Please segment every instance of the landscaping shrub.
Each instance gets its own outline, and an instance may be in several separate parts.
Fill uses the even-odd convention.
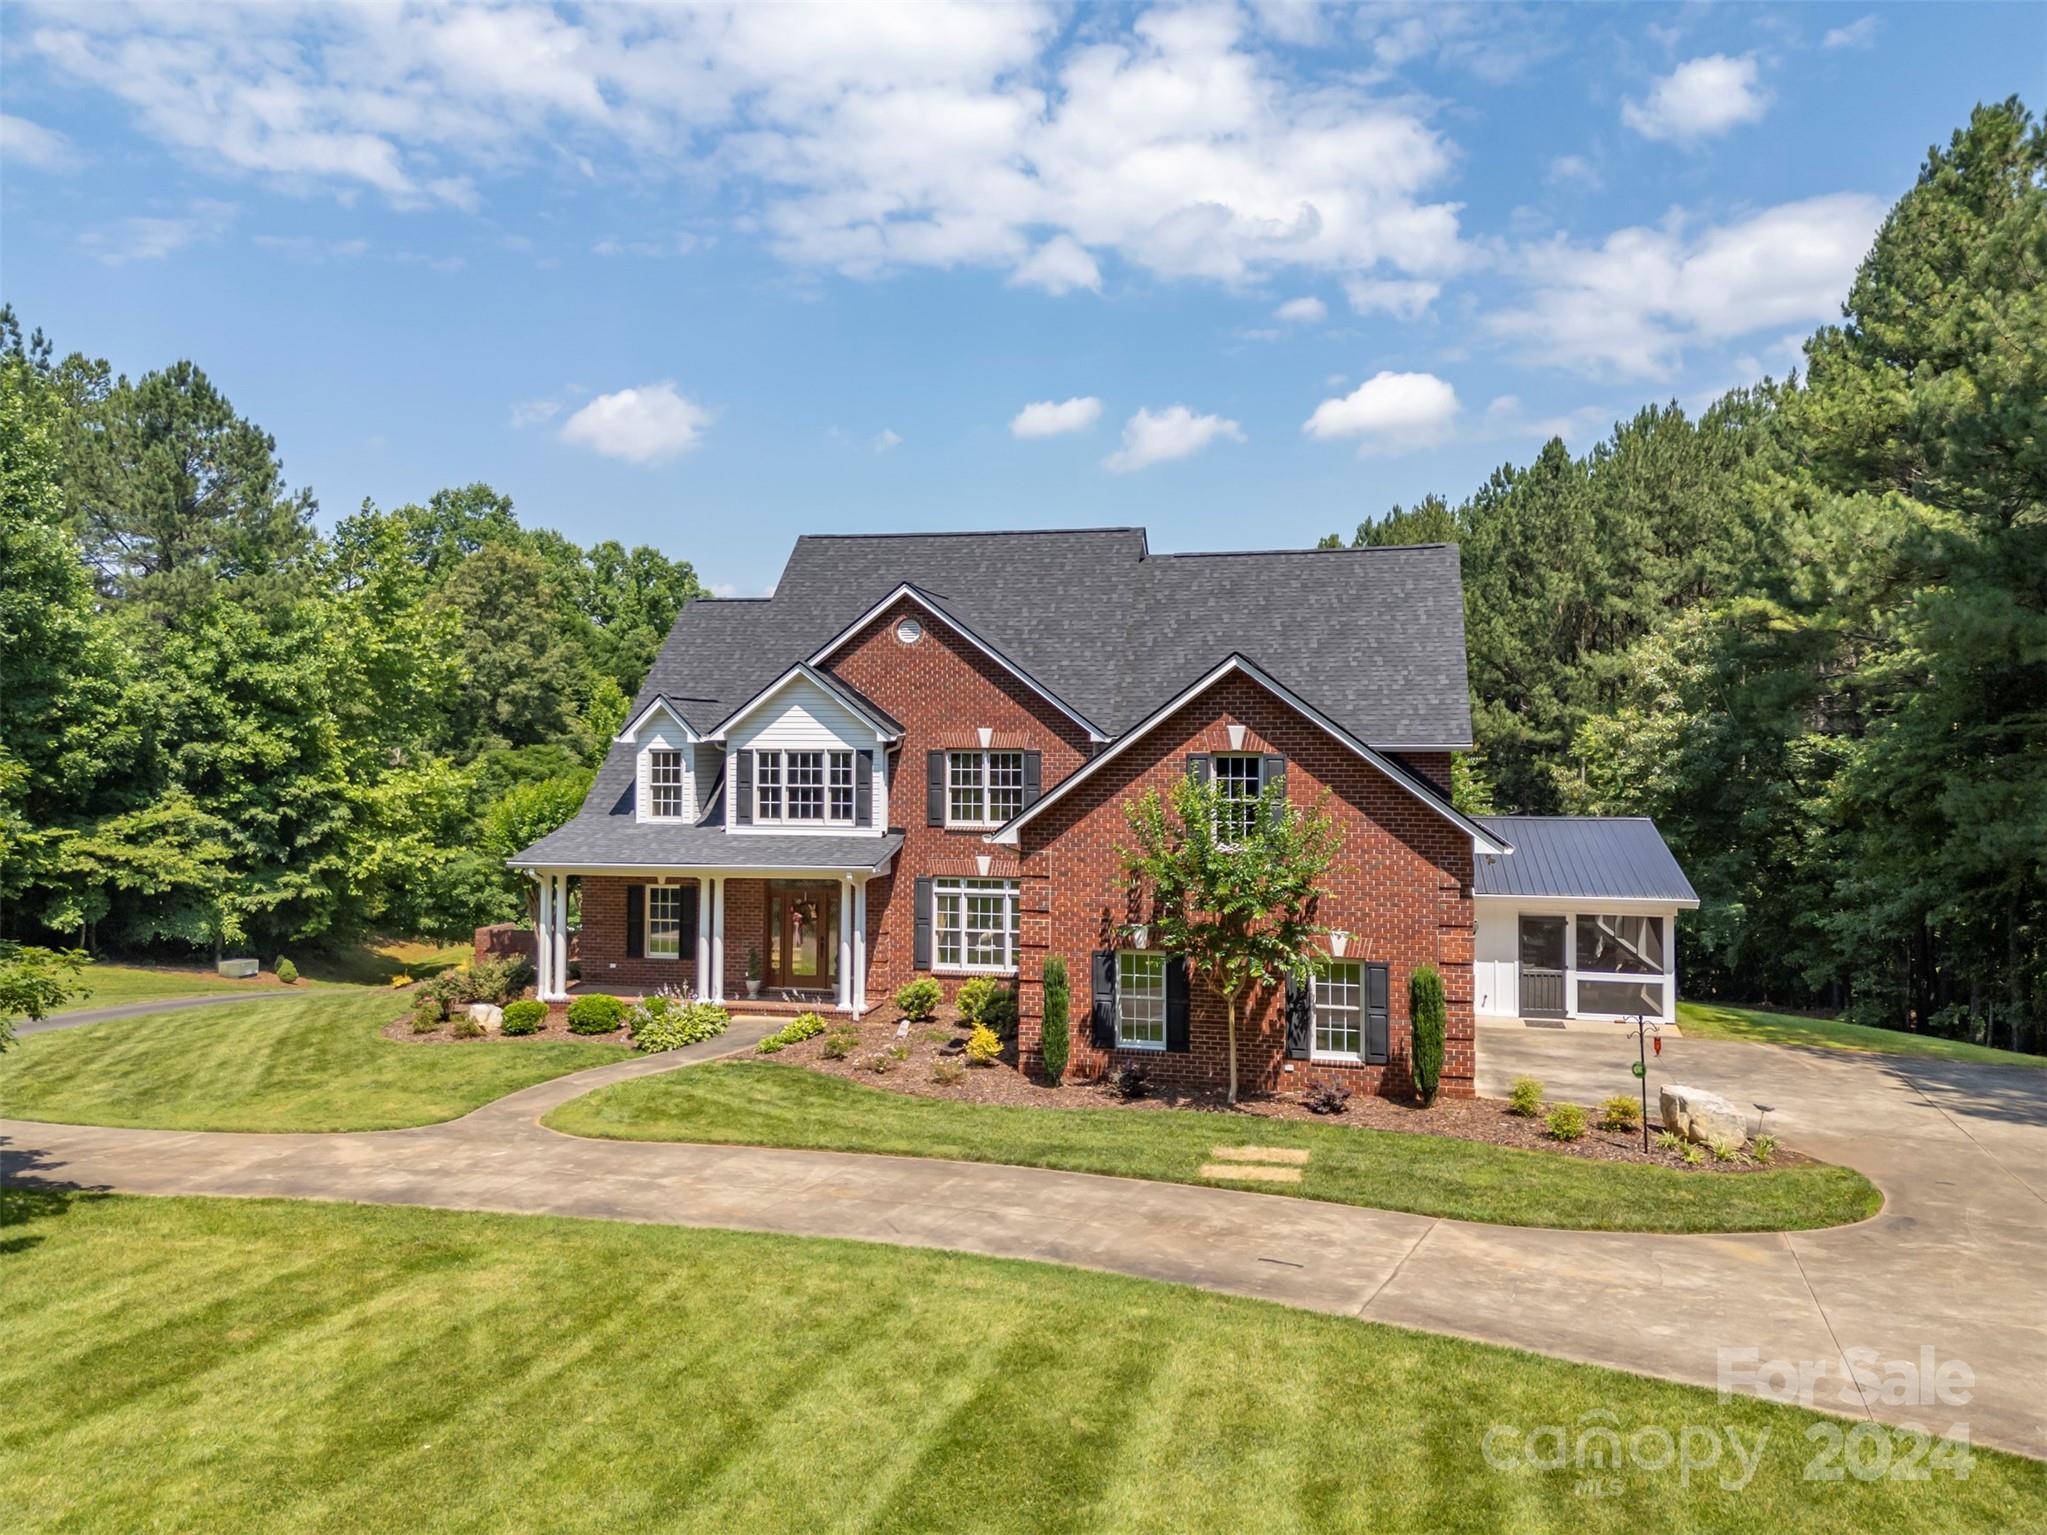
[[[860,1042],[860,1034],[857,1029],[846,1025],[834,1027],[825,1037],[820,1051],[826,1059],[841,1060],[848,1058]]]
[[[628,1023],[634,1049],[644,1053],[656,1053],[701,1043],[724,1033],[729,1026],[730,1016],[726,1009],[714,1003],[656,996],[645,999],[629,1016]]]
[[[518,956],[497,956],[476,961],[464,972],[459,972],[462,1001],[501,1005],[517,997],[531,981],[533,972],[529,962]]]
[[[280,956],[276,961],[273,971],[278,982],[288,985],[295,984],[300,976],[296,966],[288,957]]]
[[[822,1016],[814,1012],[807,1012],[797,1016],[775,1033],[762,1040],[757,1048],[760,1053],[769,1054],[776,1053],[790,1045],[813,1037],[825,1031],[827,1024]]]
[[[430,996],[419,996],[415,1001],[411,1016],[412,1029],[417,1035],[436,1031],[445,1020],[445,1014],[439,1002]]]
[[[933,1063],[931,1070],[931,1079],[934,1084],[947,1087],[957,1085],[965,1078],[966,1068],[958,1060],[942,1059]]]
[[[897,1058],[887,1051],[875,1053],[862,1064],[869,1070],[878,1075],[891,1073],[899,1063]]]
[[[419,994],[434,1001],[440,1008],[442,1016],[446,1018],[455,1005],[467,1002],[467,976],[460,971],[450,970],[437,974],[422,984]]]
[[[1418,1098],[1424,1107],[1431,1106],[1437,1097],[1443,1064],[1446,1005],[1441,977],[1433,966],[1423,965],[1413,972],[1410,982],[1410,1015],[1412,1027],[1412,1074]]]
[[[539,1032],[544,1025],[547,1015],[547,1005],[536,1000],[515,1001],[504,1006],[501,1027],[503,1034],[510,1036],[524,1036]]]
[[[1665,1130],[1657,1132],[1655,1143],[1658,1148],[1667,1152],[1681,1154],[1688,1144],[1682,1137],[1671,1131]]]
[[[967,1041],[965,1052],[970,1063],[982,1066],[992,1066],[999,1059],[1002,1049],[1001,1037],[984,1022],[975,1025]]]
[[[1599,1122],[1601,1127],[1610,1131],[1629,1132],[1639,1129],[1641,1122],[1639,1101],[1634,1097],[1623,1094],[1609,1096],[1602,1102]]]
[[[973,978],[961,986],[955,1000],[961,1019],[968,1024],[985,1025],[999,1034],[1005,1035],[1013,1031],[1017,1020],[1017,1004],[1015,994],[1008,984],[993,977],[982,976]]]
[[[1125,1101],[1140,1099],[1145,1096],[1149,1087],[1148,1076],[1142,1065],[1130,1064],[1112,1070],[1105,1079],[1110,1091]]]
[[[1312,1113],[1323,1116],[1343,1114],[1352,1095],[1348,1090],[1333,1082],[1324,1081],[1314,1085],[1302,1096],[1303,1105]]]
[[[1067,967],[1063,959],[1049,956],[1044,962],[1043,979],[1043,1013],[1041,1048],[1045,1075],[1055,1085],[1060,1081],[1069,1059],[1070,1035],[1070,996]]]
[[[1766,1165],[1772,1160],[1778,1148],[1778,1140],[1774,1135],[1762,1134],[1754,1138],[1751,1146],[1752,1154],[1757,1162]]]
[[[1546,1118],[1547,1133],[1556,1140],[1568,1142],[1580,1139],[1586,1131],[1588,1115],[1581,1105],[1561,1103],[1551,1107]]]
[[[1687,1165],[1694,1166],[1700,1165],[1704,1160],[1704,1152],[1697,1144],[1686,1142],[1681,1145],[1680,1155]]]
[[[918,1021],[928,1020],[935,1015],[942,999],[942,989],[936,979],[923,977],[905,984],[895,995],[895,1005],[903,1015]]]
[[[1536,1117],[1540,1113],[1544,1092],[1543,1085],[1539,1079],[1524,1075],[1515,1078],[1510,1086],[1508,1102],[1510,1113],[1526,1118]]]
[[[487,1032],[483,1025],[465,1014],[453,1021],[451,1032],[455,1038],[467,1040],[482,1037]]]
[[[583,1035],[592,1035],[612,1032],[620,1026],[626,1012],[626,1006],[620,998],[605,994],[591,994],[579,997],[570,1003],[567,1012],[568,1026],[571,1032]]]

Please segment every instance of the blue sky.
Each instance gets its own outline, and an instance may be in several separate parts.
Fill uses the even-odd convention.
[[[513,496],[528,524],[661,546],[725,592],[765,590],[798,532],[1143,523],[1160,549],[1298,545],[1436,489],[1454,499],[1558,430],[1579,449],[1647,400],[1697,402],[1795,362],[1797,341],[1833,314],[1881,213],[1979,100],[2046,97],[2047,8],[2027,5],[1072,9],[1045,7],[37,7],[0,10],[0,289],[27,323],[134,374],[188,355],[278,440],[290,479],[316,489],[325,518],[483,478]]]

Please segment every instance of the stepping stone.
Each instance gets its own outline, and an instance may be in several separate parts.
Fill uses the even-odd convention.
[[[1239,1162],[1257,1162],[1296,1165],[1305,1165],[1310,1159],[1311,1153],[1305,1149],[1250,1146],[1219,1146],[1213,1148],[1212,1154],[1218,1161]]]
[[[1300,1183],[1302,1174],[1299,1168],[1252,1164],[1239,1162],[1232,1164],[1208,1163],[1199,1168],[1199,1176],[1206,1179],[1276,1183]]]

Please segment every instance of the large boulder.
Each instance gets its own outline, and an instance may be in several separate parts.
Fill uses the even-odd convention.
[[[498,1005],[484,1003],[473,1003],[468,1006],[467,1015],[469,1019],[479,1024],[488,1032],[501,1032],[503,1019],[502,1010]]]
[[[1737,1149],[1745,1145],[1748,1138],[1746,1117],[1730,1100],[1716,1093],[1684,1085],[1665,1085],[1659,1090],[1660,1118],[1665,1129],[1695,1143]]]

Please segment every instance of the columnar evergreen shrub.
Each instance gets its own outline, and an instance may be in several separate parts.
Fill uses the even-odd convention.
[[[1055,1085],[1061,1078],[1068,1062],[1070,1046],[1070,992],[1067,968],[1063,959],[1055,956],[1044,961],[1042,1041],[1041,1045],[1045,1074]]]
[[[1433,966],[1425,965],[1414,970],[1410,983],[1410,1014],[1412,1026],[1412,1070],[1417,1096],[1424,1107],[1432,1105],[1439,1090],[1443,1061],[1447,1009],[1440,975]]]

